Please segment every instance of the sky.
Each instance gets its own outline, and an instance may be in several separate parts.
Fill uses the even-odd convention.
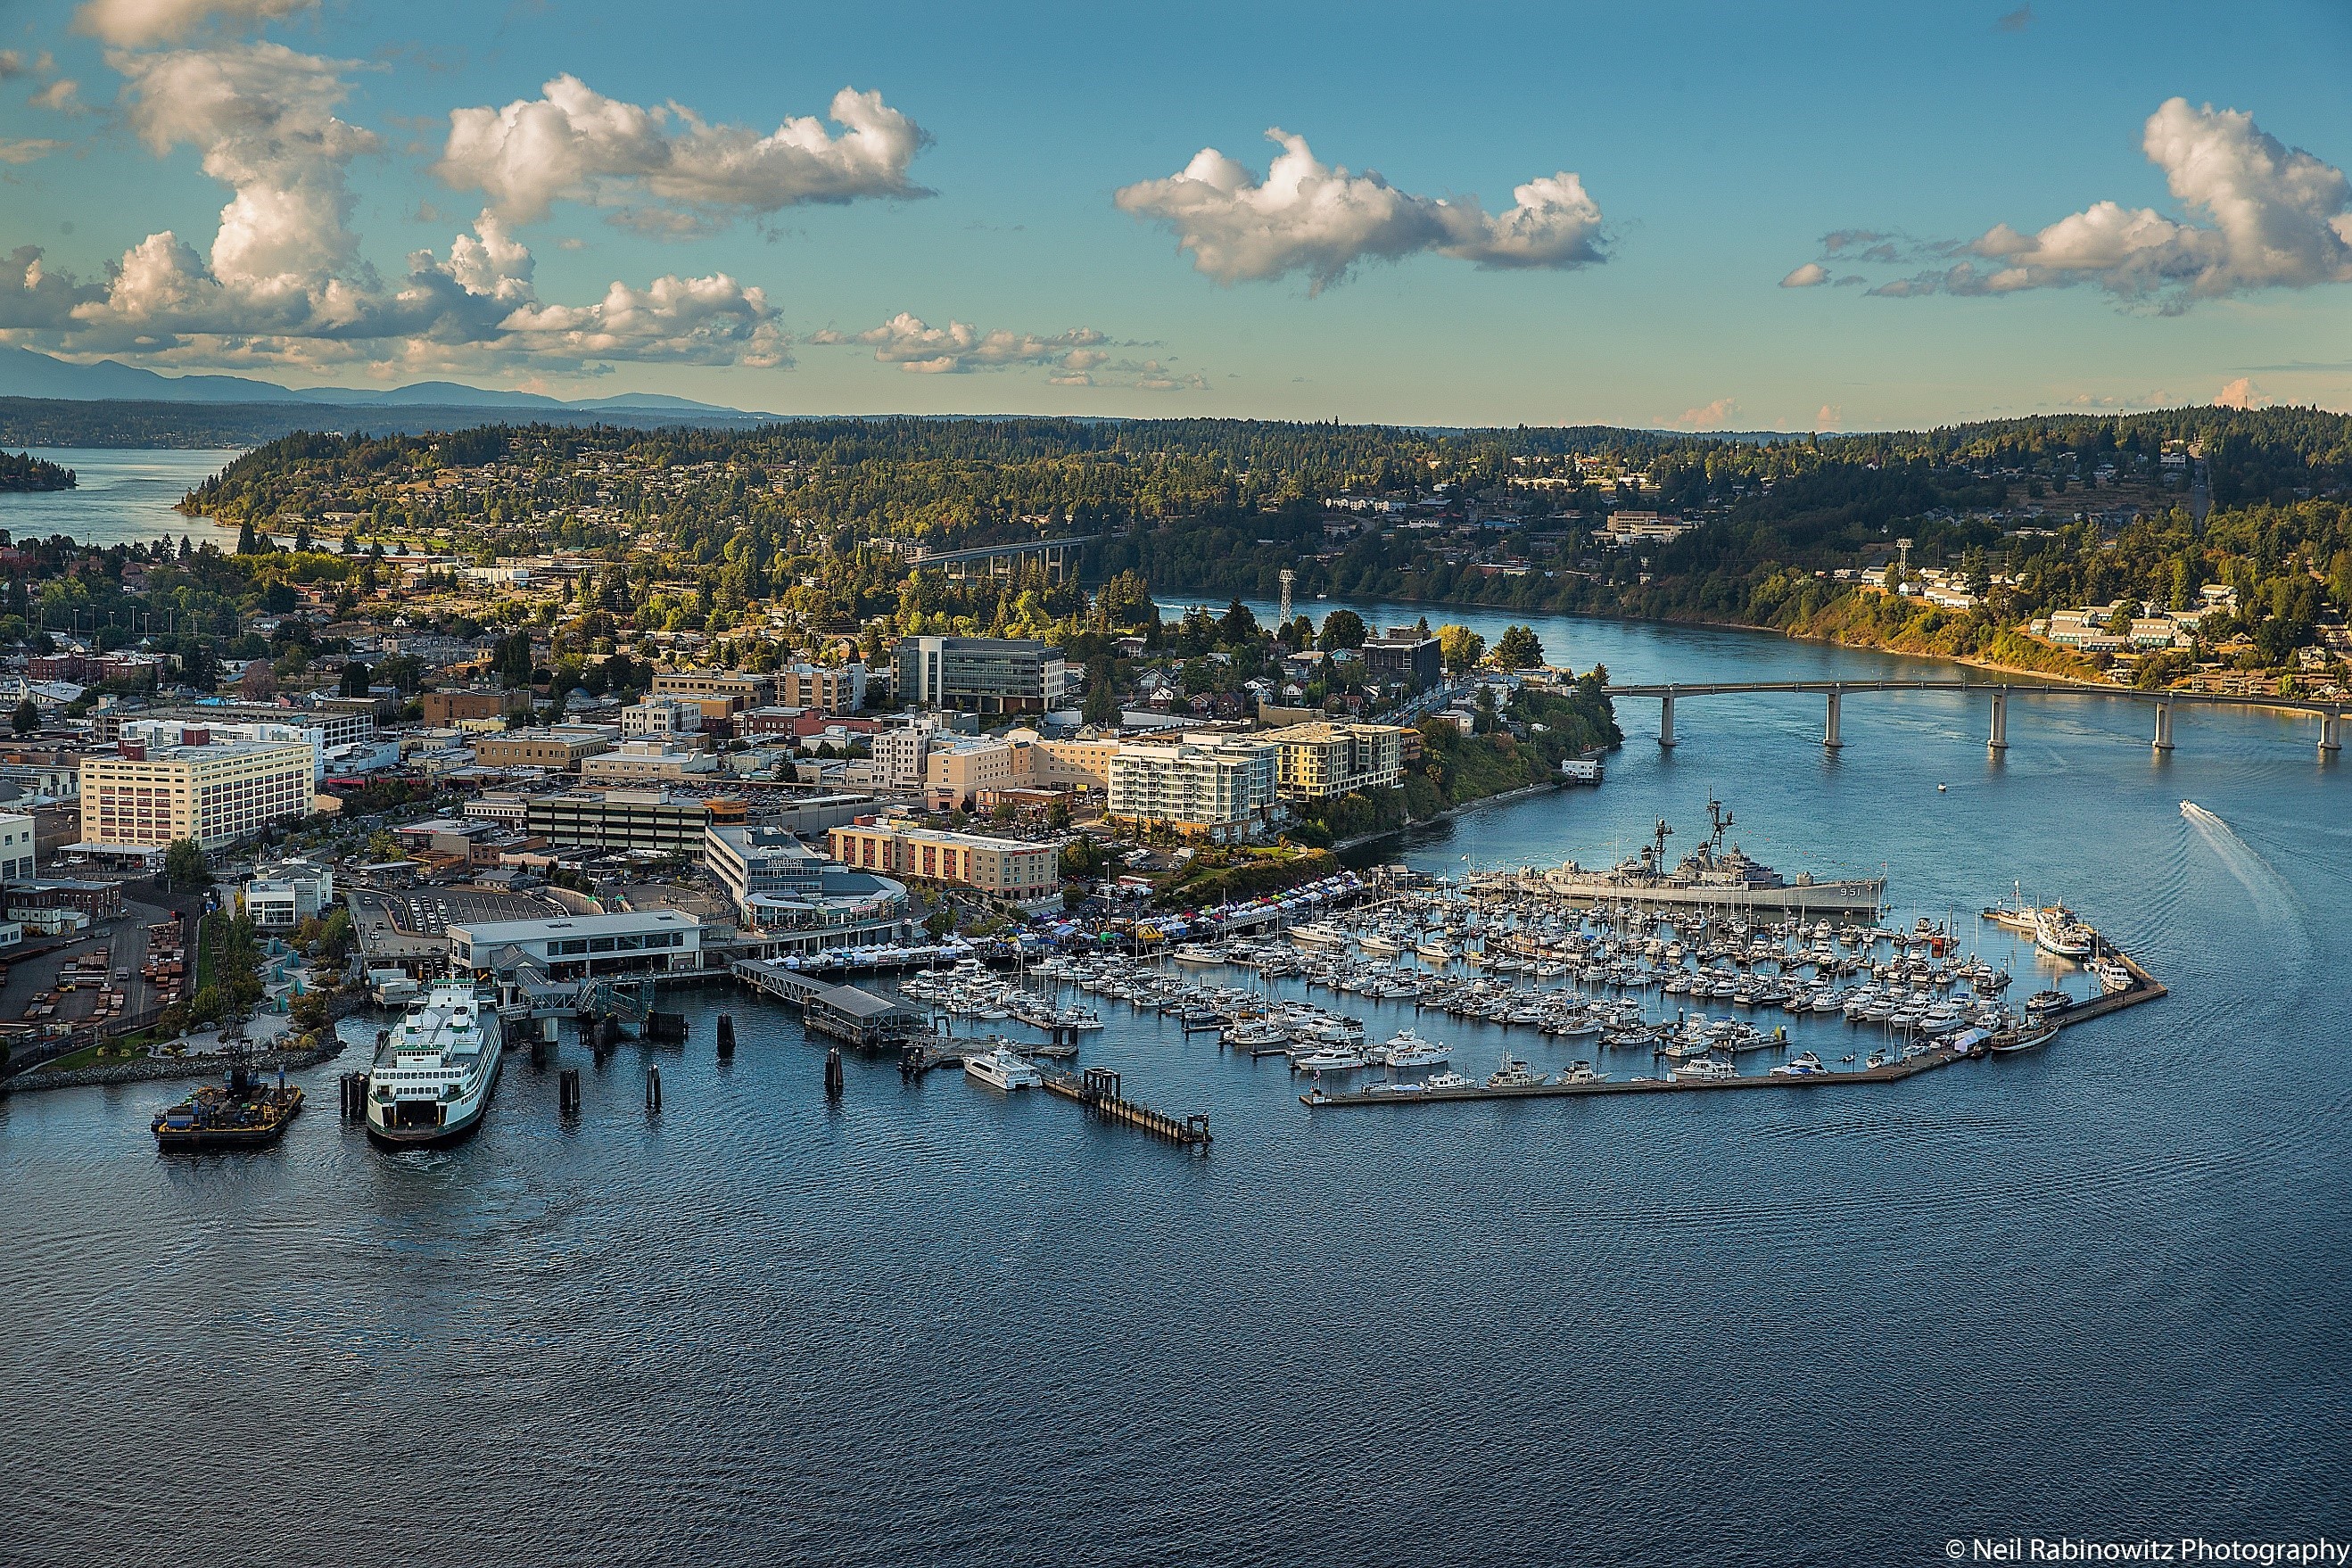
[[[72,359],[363,387],[441,377],[575,397],[651,391],[777,413],[1040,413],[1793,430],[1905,427],[2043,411],[2114,411],[2218,402],[2352,406],[2352,9],[2346,0],[1843,4],[1230,6],[436,4],[362,6],[347,0],[0,0],[0,341]]]

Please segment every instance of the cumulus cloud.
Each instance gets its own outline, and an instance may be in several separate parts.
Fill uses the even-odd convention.
[[[2274,401],[2247,377],[2240,376],[2226,384],[2212,400],[2215,405],[2242,410],[2251,410],[2270,406]]]
[[[89,0],[75,13],[74,28],[114,46],[133,47],[180,41],[216,18],[231,26],[278,19],[312,5],[316,0]]]
[[[1824,403],[1818,409],[1814,421],[1814,429],[1818,432],[1828,432],[1839,429],[1842,425],[1842,405]]]
[[[1830,275],[1826,268],[1818,263],[1809,262],[1792,270],[1780,280],[1780,288],[1788,289],[1801,289],[1820,286],[1829,282]]]
[[[1358,263],[1433,251],[1491,268],[1570,268],[1601,261],[1601,213],[1575,174],[1562,171],[1515,187],[1513,207],[1490,217],[1475,196],[1447,200],[1400,191],[1375,173],[1358,174],[1318,161],[1305,139],[1275,128],[1266,135],[1283,148],[1263,178],[1213,148],[1203,149],[1176,175],[1124,186],[1114,196],[1122,211],[1168,225],[1200,271],[1225,284],[1305,273],[1312,294],[1344,279]]]
[[[68,143],[54,139],[27,138],[24,139],[0,139],[0,163],[14,164],[28,163],[65,147]]]
[[[683,105],[646,108],[607,98],[567,73],[545,82],[541,99],[451,110],[448,137],[435,173],[453,187],[482,191],[509,220],[527,222],[544,217],[559,198],[623,207],[623,218],[638,227],[690,229],[718,226],[742,213],[766,213],[805,203],[841,203],[869,196],[915,197],[931,194],[909,181],[908,168],[929,137],[911,119],[885,104],[879,93],[844,89],[833,99],[827,114],[843,131],[834,135],[816,116],[788,119],[772,132],[708,121]]]
[[[869,346],[877,362],[896,364],[909,374],[941,374],[1025,367],[1045,368],[1052,384],[1108,386],[1157,390],[1197,388],[1207,384],[1198,374],[1178,372],[1158,360],[1133,361],[1114,357],[1109,338],[1093,328],[1077,328],[1049,336],[997,329],[986,331],[952,319],[946,327],[934,327],[909,312],[901,312],[876,328],[853,333],[829,329],[812,334],[807,341],[813,344]]]
[[[493,207],[439,253],[413,252],[404,277],[387,284],[361,255],[346,175],[351,162],[380,149],[378,137],[337,117],[351,64],[299,53],[271,42],[110,54],[123,80],[125,122],[152,153],[194,146],[205,173],[231,190],[207,255],[170,230],[152,234],[125,250],[102,279],[81,279],[47,265],[38,247],[19,248],[0,269],[0,340],[73,353],[133,353],[152,361],[180,363],[331,365],[362,360],[430,370],[514,364],[583,370],[625,359],[772,366],[789,363],[789,341],[764,293],[725,274],[659,277],[641,287],[615,281],[590,303],[542,301],[536,289],[532,257]]]
[[[302,54],[278,44],[260,42],[215,47],[114,56],[111,62],[124,77],[129,124],[158,155],[184,143],[200,149],[204,172],[232,188],[212,250],[212,269],[225,282],[257,285],[278,279],[295,285],[349,266],[356,250],[347,222],[353,204],[344,176],[351,160],[381,148],[375,134],[338,119],[333,111],[348,90],[340,74],[352,64]]]
[[[26,68],[25,58],[19,51],[12,49],[0,49],[0,81],[6,81],[23,74]]]
[[[1739,408],[1735,399],[1728,397],[1720,397],[1705,405],[1687,409],[1670,422],[1675,426],[1697,431],[1714,430],[1724,427]]]
[[[2248,112],[2194,107],[2176,97],[2162,104],[2144,125],[2142,149],[2191,218],[2186,222],[2151,209],[2102,201],[2028,235],[2004,223],[1969,241],[1927,249],[1961,258],[1947,266],[1884,283],[1870,292],[1897,298],[1936,293],[1985,295],[2087,284],[2126,300],[2156,300],[2171,311],[2196,300],[2272,288],[2298,289],[2352,281],[2352,184],[2342,171],[2261,131]]]

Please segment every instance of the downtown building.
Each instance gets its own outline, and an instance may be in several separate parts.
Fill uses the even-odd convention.
[[[1062,703],[1070,680],[1066,662],[1041,640],[926,636],[899,638],[896,651],[896,691],[906,706],[984,713],[1043,712]]]
[[[1223,841],[1245,837],[1270,821],[1279,803],[1280,747],[1253,737],[1199,735],[1178,740],[1131,742],[1121,745],[1109,761],[1106,815],[1116,822],[1170,827],[1186,835]]]
[[[832,858],[848,868],[974,889],[989,896],[1017,901],[1036,900],[1059,891],[1059,844],[1030,842],[921,827],[891,819],[868,816],[827,830]]]
[[[177,741],[156,742],[125,739],[114,754],[90,753],[80,762],[81,844],[74,847],[100,850],[165,847],[179,838],[192,838],[209,852],[251,837],[268,825],[298,819],[310,813],[320,754],[310,740],[215,740],[204,726],[179,725]]]

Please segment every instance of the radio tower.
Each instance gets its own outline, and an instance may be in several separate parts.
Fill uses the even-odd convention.
[[[1293,618],[1292,592],[1295,580],[1295,571],[1286,568],[1280,572],[1279,624],[1287,626]]]

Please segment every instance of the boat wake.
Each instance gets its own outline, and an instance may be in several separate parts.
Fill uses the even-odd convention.
[[[2223,864],[2225,869],[2248,891],[2254,912],[2269,920],[2283,921],[2293,920],[2295,896],[2290,884],[2219,815],[2186,799],[2179,807],[2183,817]]]

